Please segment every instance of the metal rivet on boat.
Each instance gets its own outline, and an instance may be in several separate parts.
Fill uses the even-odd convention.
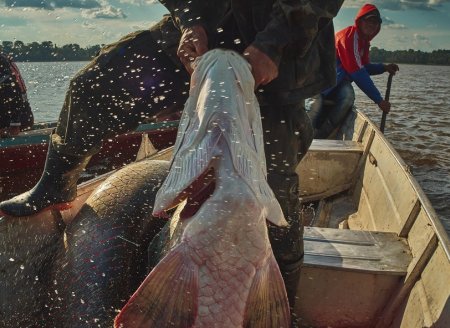
[[[369,153],[369,161],[372,165],[377,166],[377,161],[375,157],[374,157],[372,153]]]

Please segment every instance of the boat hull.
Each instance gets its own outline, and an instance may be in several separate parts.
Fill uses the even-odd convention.
[[[52,129],[42,129],[24,133],[16,137],[8,139],[0,139],[0,188],[0,201],[10,198],[32,188],[39,179],[43,171],[48,147],[48,139]],[[173,121],[165,123],[142,124],[136,131],[120,135],[104,141],[101,151],[92,158],[81,177],[80,182],[86,181],[102,174],[121,167],[135,160],[144,134],[147,135],[154,148],[159,150],[172,146],[175,140],[178,122]]]

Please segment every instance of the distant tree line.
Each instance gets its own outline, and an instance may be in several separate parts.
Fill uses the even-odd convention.
[[[45,41],[40,43],[34,42],[26,44],[21,41],[2,41],[2,51],[11,55],[17,61],[87,61],[91,59],[96,55],[103,45],[96,45],[83,48],[77,44],[68,44],[60,47],[50,41]],[[380,49],[376,47],[372,47],[370,53],[372,63],[373,62],[416,64],[443,65],[450,65],[450,50],[435,50],[431,52],[423,52],[419,50],[399,50],[391,51]]]
[[[423,52],[419,50],[401,50],[389,51],[375,47],[372,47],[370,51],[370,57],[372,62],[394,63],[413,64],[443,65],[450,65],[450,50],[435,50],[431,52]]]
[[[96,45],[83,48],[77,44],[67,44],[60,47],[50,41],[45,41],[40,43],[34,42],[26,44],[21,41],[2,41],[1,48],[2,52],[9,54],[16,61],[88,61],[94,57],[102,47],[100,45]]]

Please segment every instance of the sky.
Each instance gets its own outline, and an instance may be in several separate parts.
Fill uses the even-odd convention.
[[[72,43],[76,43],[83,47],[98,44],[107,44],[116,41],[128,33],[136,30],[145,29],[157,22],[167,10],[156,0],[0,0],[0,42],[19,40],[26,43],[50,41],[59,46]],[[383,21],[382,28],[378,36],[372,42],[372,46],[389,50],[406,50],[410,49],[426,51],[441,49],[450,49],[450,0],[378,0],[373,2],[380,10]],[[357,11],[367,1],[351,0],[346,0],[338,15],[334,20],[335,29],[338,30],[352,24]]]

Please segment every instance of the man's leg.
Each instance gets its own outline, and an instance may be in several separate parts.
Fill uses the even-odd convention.
[[[305,99],[305,108],[308,115],[311,121],[313,128],[316,129],[321,125],[324,119],[323,106],[323,96],[319,94],[313,97]]]
[[[329,119],[335,126],[339,126],[343,121],[352,107],[355,101],[355,93],[353,88],[351,82],[347,81],[343,81],[340,85],[331,96],[335,104],[334,109],[330,113]]]
[[[180,70],[161,50],[150,30],[131,34],[114,44],[105,47],[98,56],[73,78],[66,96],[56,129],[51,137],[45,168],[41,179],[33,189],[0,204],[0,211],[8,215],[17,216],[31,215],[56,204],[65,206],[76,197],[76,182],[92,156],[100,150],[103,139],[133,130],[146,118],[153,116],[163,111],[169,112],[174,108],[181,111],[188,94],[188,86],[189,76],[184,70]]]
[[[324,107],[326,107],[326,118],[323,122],[319,129],[318,128],[315,134],[315,137],[320,138],[328,138],[333,132],[337,128],[341,125],[350,110],[351,110],[355,100],[355,93],[350,81],[342,81],[324,100],[324,102],[329,101],[333,104],[329,105],[325,104]]]
[[[295,171],[300,161],[306,153],[312,141],[313,132],[311,123],[302,103],[297,105],[273,106],[261,106],[262,119],[264,134],[265,151],[268,173],[268,182],[275,194],[280,204],[289,226],[285,228],[269,225],[269,236],[274,254],[280,267],[285,283],[291,308],[294,307],[296,291],[300,272],[300,266],[303,255],[303,227],[300,221],[299,178]]]

